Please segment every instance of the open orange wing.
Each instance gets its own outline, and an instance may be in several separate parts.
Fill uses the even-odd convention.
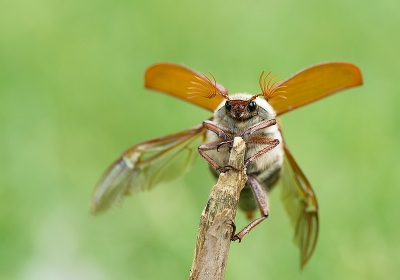
[[[279,83],[277,83],[275,87],[281,87],[284,92],[279,94],[285,98],[275,97],[277,98],[272,98],[268,101],[275,110],[278,116],[279,115],[327,96],[338,91],[348,88],[360,85],[362,84],[362,80],[361,73],[358,67],[352,64],[343,62],[327,62],[329,63],[318,64],[307,68],[295,74],[291,77]]]
[[[227,89],[221,85],[211,81],[208,77],[180,65],[169,63],[160,63],[149,67],[145,73],[145,86],[146,88],[155,90],[170,94],[174,96],[202,107],[211,111],[214,111],[222,101],[225,95],[227,97],[228,93]]]

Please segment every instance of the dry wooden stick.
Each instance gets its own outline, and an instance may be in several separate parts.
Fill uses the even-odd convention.
[[[203,211],[201,216],[193,261],[189,279],[191,280],[218,279],[224,279],[233,228],[231,224],[235,219],[240,193],[247,181],[246,170],[239,171],[233,170],[229,170],[228,172],[220,174],[217,184],[213,187],[206,206]],[[245,143],[241,137],[235,137],[228,164],[239,169],[244,166]]]

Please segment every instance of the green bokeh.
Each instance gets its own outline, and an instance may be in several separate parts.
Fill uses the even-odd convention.
[[[272,70],[284,78],[307,66],[324,61],[340,60],[353,62],[361,68],[365,84],[285,115],[282,120],[287,142],[292,152],[314,187],[320,203],[320,236],[314,256],[303,271],[299,272],[299,252],[290,241],[293,234],[279,199],[279,192],[271,193],[271,216],[239,244],[233,243],[227,269],[227,279],[398,279],[400,275],[399,207],[400,193],[400,149],[395,143],[399,138],[400,100],[398,77],[400,70],[400,2],[392,0],[374,1],[236,1],[103,1],[5,0],[0,6],[0,279],[185,279],[189,276],[199,218],[213,182],[203,161],[199,160],[192,171],[181,180],[126,199],[123,206],[98,217],[90,216],[88,206],[93,186],[107,166],[125,149],[134,143],[185,129],[211,116],[208,112],[179,100],[143,89],[143,71],[153,63],[163,61],[181,63],[199,71],[210,71],[232,92],[243,91],[258,92],[258,76],[262,70]],[[241,212],[236,220],[239,226],[246,222]]]

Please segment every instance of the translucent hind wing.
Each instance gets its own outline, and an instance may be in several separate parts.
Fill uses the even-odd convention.
[[[301,170],[295,161],[292,155],[284,143],[284,152],[285,150],[283,173],[281,182],[282,186],[282,190],[281,197],[292,226],[295,229],[294,242],[301,252],[301,267],[303,268],[312,255],[316,245],[318,234],[319,225],[318,216],[318,206],[316,198],[310,184]]]
[[[93,213],[97,213],[105,211],[111,206],[121,204],[125,195],[151,189],[163,182],[167,182],[178,178],[190,169],[198,155],[197,148],[203,141],[204,135],[206,130],[200,125],[190,129],[171,135],[143,142],[133,146],[122,154],[122,156],[113,163],[104,174],[97,185],[93,193],[91,203],[91,209]]]

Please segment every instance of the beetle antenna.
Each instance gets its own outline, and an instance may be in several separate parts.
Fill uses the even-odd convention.
[[[190,83],[194,86],[188,87],[188,94],[192,96],[188,97],[191,98],[198,96],[204,97],[210,99],[214,97],[218,94],[224,98],[229,100],[229,96],[226,92],[222,92],[218,90],[218,86],[216,80],[214,76],[210,71],[209,73],[213,80],[211,80],[208,76],[203,73],[202,72],[202,76],[198,76],[196,75],[195,77],[197,81],[190,81]]]
[[[273,83],[274,79],[278,76],[278,74],[274,75],[269,81],[268,79],[272,72],[270,71],[268,72],[264,78],[263,77],[265,73],[263,70],[260,76],[259,81],[260,88],[262,92],[254,97],[254,98],[258,96],[263,95],[264,97],[267,101],[273,98],[274,98],[278,97],[287,99],[284,95],[276,95],[279,93],[286,93],[286,91],[281,90],[279,90],[287,86],[282,86],[278,84],[280,84],[282,80],[279,80]]]

